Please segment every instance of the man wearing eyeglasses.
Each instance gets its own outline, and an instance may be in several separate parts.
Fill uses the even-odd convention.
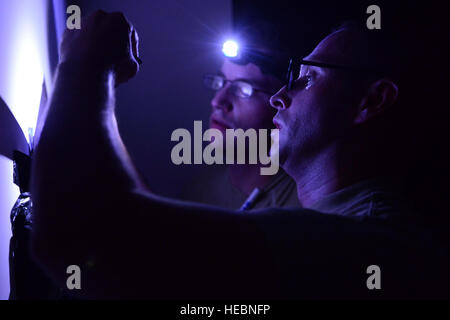
[[[81,269],[82,287],[70,293],[89,298],[151,298],[155,299],[206,298],[210,299],[227,298],[354,298],[393,298],[448,297],[449,280],[448,275],[449,259],[443,246],[436,243],[396,207],[394,197],[377,183],[365,181],[372,176],[371,165],[358,148],[368,146],[373,128],[365,125],[389,108],[393,108],[403,87],[393,78],[363,73],[369,60],[377,71],[393,71],[377,58],[389,53],[382,46],[374,53],[361,33],[345,28],[326,37],[301,64],[299,74],[292,73],[288,87],[284,87],[270,100],[277,111],[274,121],[280,129],[280,158],[288,173],[296,180],[299,197],[305,208],[289,209],[271,208],[248,214],[161,198],[143,189],[122,144],[115,124],[113,96],[116,85],[136,75],[138,64],[133,53],[137,52],[137,42],[129,43],[134,29],[122,15],[98,12],[75,34],[66,34],[62,45],[62,56],[46,123],[35,156],[32,173],[32,191],[35,213],[32,247],[34,254],[54,280],[65,288],[68,266],[77,265]],[[381,272],[374,286],[370,272],[375,265]],[[396,224],[392,216],[402,216]],[[113,35],[110,30],[124,31]]]
[[[395,147],[400,148],[401,142],[393,131],[389,131],[389,122],[400,108],[398,101],[400,80],[393,64],[394,59],[388,60],[369,52],[383,52],[378,46],[378,36],[364,31],[354,24],[349,23],[328,36],[307,57],[292,59],[289,67],[287,84],[271,98],[271,105],[278,111],[273,121],[280,132],[279,146],[280,164],[296,180],[299,198],[302,205],[326,213],[358,216],[399,215],[400,196],[399,183],[389,170],[395,167],[393,159],[399,156],[387,148],[388,144],[399,143]],[[357,43],[363,48],[355,51],[353,43]],[[401,81],[403,91],[406,86]]]
[[[227,129],[241,129],[245,131],[249,129],[267,129],[269,134],[275,127],[272,121],[276,111],[270,107],[269,99],[283,84],[286,73],[286,58],[274,50],[269,48],[279,44],[272,25],[258,23],[260,28],[248,27],[239,29],[240,38],[245,40],[240,49],[238,57],[225,57],[220,71],[216,74],[208,74],[203,77],[205,88],[212,89],[216,93],[211,101],[212,110],[210,118],[210,127],[220,130],[225,138]],[[260,174],[262,164],[235,164],[230,165],[210,167],[204,169],[200,176],[187,186],[183,199],[214,205],[230,209],[240,209],[245,210],[269,207],[278,207],[299,206],[295,183],[281,168],[275,176]]]

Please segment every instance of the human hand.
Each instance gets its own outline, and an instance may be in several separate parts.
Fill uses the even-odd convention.
[[[66,29],[60,49],[60,63],[80,63],[87,68],[103,71],[110,71],[114,72],[116,85],[127,81],[131,78],[135,76],[139,69],[140,60],[138,50],[138,35],[132,24],[127,20],[123,13],[117,12],[109,13],[99,10],[83,20],[81,30],[72,30]]]

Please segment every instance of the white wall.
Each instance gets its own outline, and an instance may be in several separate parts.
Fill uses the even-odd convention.
[[[0,95],[10,108],[20,125],[26,137],[28,138],[28,128],[35,128],[44,74],[50,76],[47,52],[47,29],[46,24],[47,0],[0,0]],[[12,161],[0,155],[0,299],[7,299],[9,295],[9,265],[8,261],[9,243],[11,232],[9,217],[11,209],[19,194],[19,189],[12,183]]]

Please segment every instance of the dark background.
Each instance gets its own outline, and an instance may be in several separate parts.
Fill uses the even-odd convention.
[[[221,62],[220,45],[230,31],[231,26],[257,25],[258,21],[268,21],[278,30],[281,42],[287,45],[295,55],[303,56],[308,54],[320,40],[341,22],[350,19],[365,21],[369,15],[365,11],[369,5],[375,4],[381,7],[382,29],[387,30],[402,29],[403,35],[408,37],[408,47],[404,51],[405,59],[415,55],[415,62],[410,67],[411,79],[417,82],[417,99],[410,103],[396,125],[397,130],[404,133],[404,140],[400,142],[399,148],[407,145],[412,152],[402,163],[408,171],[407,184],[409,195],[414,204],[429,216],[448,217],[449,208],[447,199],[449,178],[447,149],[448,145],[447,121],[449,117],[448,94],[448,49],[449,29],[447,23],[448,1],[372,1],[358,0],[336,1],[326,0],[304,1],[195,0],[189,1],[164,0],[156,1],[83,0],[78,2],[85,14],[99,7],[107,11],[123,11],[139,31],[141,54],[144,64],[138,76],[118,90],[118,119],[123,138],[138,169],[146,179],[151,189],[157,193],[167,196],[177,196],[186,183],[194,178],[200,169],[198,166],[174,166],[170,158],[170,152],[175,143],[170,141],[170,135],[177,127],[192,130],[194,120],[208,121],[212,94],[202,89],[201,74],[217,71]]]

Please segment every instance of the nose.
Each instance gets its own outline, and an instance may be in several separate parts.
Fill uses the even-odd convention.
[[[286,86],[283,86],[281,89],[270,98],[270,103],[272,107],[277,109],[279,110],[283,109],[287,109],[290,106],[291,100],[287,93]]]
[[[215,95],[211,101],[211,106],[212,104],[213,109],[219,109],[228,112],[232,110],[233,106],[230,97],[229,91],[226,86],[217,91]]]

